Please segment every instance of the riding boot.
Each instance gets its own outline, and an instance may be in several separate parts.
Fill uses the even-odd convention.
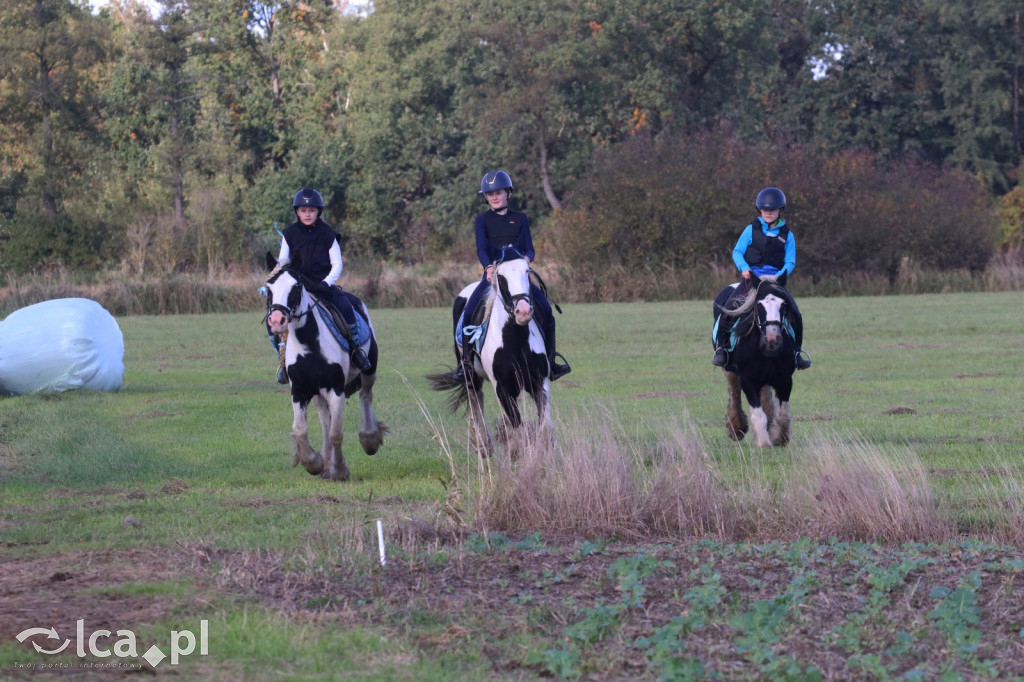
[[[462,353],[458,365],[453,374],[453,381],[460,383],[465,383],[468,377],[475,372],[472,357],[472,342],[467,335],[463,335],[462,345]]]
[[[794,332],[795,358],[796,370],[802,370],[810,368],[812,364],[810,357],[802,348],[803,330],[802,316],[793,303],[794,312],[790,321]]]
[[[721,336],[723,335],[721,330],[723,325],[721,319],[719,319],[717,332],[715,338],[715,351],[712,362],[712,365],[718,367],[723,367],[727,364],[728,358],[728,354],[725,347],[726,343],[722,341]]]
[[[547,329],[545,330],[547,345],[548,358],[550,366],[550,381],[554,381],[570,373],[571,368],[563,355],[555,350],[556,344],[555,327],[552,320],[550,324],[546,324]],[[562,362],[557,362],[555,358],[561,358]]]
[[[369,373],[372,368],[372,366],[365,353],[360,347],[355,346],[350,355],[350,358],[354,366],[364,373]]]

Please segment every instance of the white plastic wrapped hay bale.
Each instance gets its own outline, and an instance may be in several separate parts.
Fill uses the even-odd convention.
[[[124,373],[124,345],[122,333],[113,316],[96,301],[82,298],[66,298],[47,301],[16,310],[0,323],[0,395],[21,395],[37,392],[57,392],[78,389],[102,391],[116,391],[121,387]]]

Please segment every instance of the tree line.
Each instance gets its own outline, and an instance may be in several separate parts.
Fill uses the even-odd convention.
[[[401,263],[473,258],[472,216],[484,208],[476,194],[483,172],[500,166],[513,175],[516,206],[530,213],[540,245],[581,266],[640,268],[654,264],[685,268],[726,260],[761,186],[778,185],[787,191],[800,245],[801,271],[813,277],[848,269],[892,274],[909,258],[926,267],[980,269],[999,248],[1020,247],[1024,210],[1019,174],[1022,141],[1021,76],[1024,59],[1020,4],[1001,0],[834,0],[564,0],[484,6],[468,0],[378,0],[364,13],[351,12],[341,0],[164,0],[156,14],[136,0],[119,0],[99,11],[82,0],[9,0],[0,9],[0,272],[30,272],[57,265],[89,273],[116,269],[142,276],[188,271],[210,274],[256,263],[291,217],[290,200],[297,188],[313,185],[325,195],[327,220],[341,229],[348,255]]]

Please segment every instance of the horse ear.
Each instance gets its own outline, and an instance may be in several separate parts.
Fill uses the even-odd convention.
[[[266,256],[266,260],[267,270],[271,271],[277,266],[277,262],[275,258],[270,251],[267,251]]]

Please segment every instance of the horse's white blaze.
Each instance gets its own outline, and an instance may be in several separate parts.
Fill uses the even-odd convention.
[[[770,353],[777,353],[781,350],[783,343],[783,331],[780,324],[768,324],[764,330],[764,335],[762,339],[762,346],[765,352]],[[781,308],[783,304],[783,300],[773,294],[769,294],[762,299],[759,303],[764,309],[766,314],[766,322],[781,322]]]

